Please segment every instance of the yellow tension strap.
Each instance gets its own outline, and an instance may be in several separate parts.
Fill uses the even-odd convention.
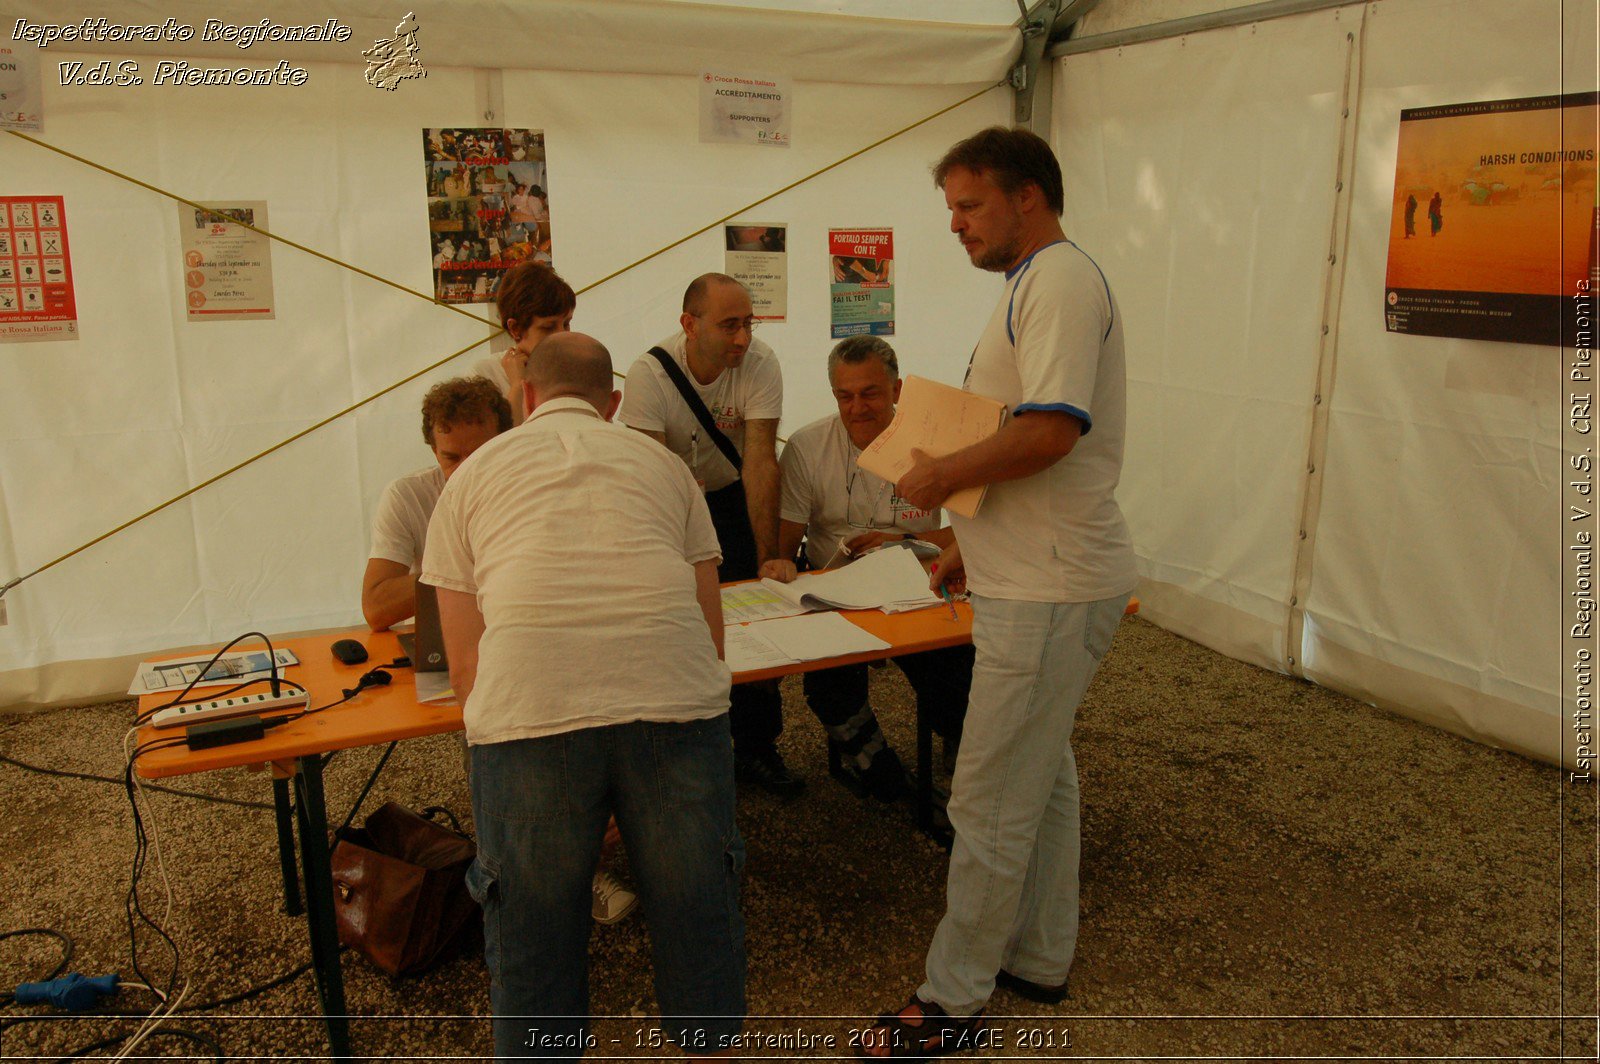
[[[53,567],[356,410],[504,333],[504,328],[497,331],[438,360],[290,436],[35,569],[0,586],[0,597],[17,585]],[[577,290],[578,295],[585,293],[739,216],[963,105],[1008,82],[1001,81],[985,87],[729,213]],[[466,311],[285,238],[232,218],[228,220],[310,255],[488,325],[494,324]],[[190,200],[17,131],[7,131],[21,139],[201,211],[213,210]]]
[[[736,217],[836,168],[877,147],[925,124],[1009,82],[1003,81],[986,87],[869,144],[717,219],[578,290],[580,294],[597,287],[731,220]]]
[[[172,505],[185,499],[224,478],[310,434],[366,404],[414,380],[503,332],[499,330],[489,336],[463,347],[435,363],[425,367],[387,386],[381,390],[317,422],[169,499],[30,572],[12,580],[0,587],[0,596],[19,584],[53,567]]]

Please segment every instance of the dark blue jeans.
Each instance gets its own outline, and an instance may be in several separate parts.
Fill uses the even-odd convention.
[[[758,553],[750,523],[742,481],[738,480],[706,495],[706,500],[723,555],[718,572],[719,582],[753,579],[758,575]],[[782,700],[776,680],[734,685],[730,693],[730,726],[735,749],[748,754],[755,754],[774,747],[782,731]]]
[[[588,943],[591,927],[591,883],[608,818],[615,813],[634,874],[652,939],[655,986],[664,1035],[691,1053],[712,1052],[740,1030],[745,1009],[744,927],[738,897],[744,850],[734,819],[734,785],[728,717],[682,723],[634,723],[585,729],[548,737],[471,746],[471,787],[479,853],[467,876],[469,890],[484,908],[486,960],[490,974],[496,1056],[577,1058],[588,1036]]]
[[[902,670],[917,696],[919,711],[930,723],[933,730],[947,739],[959,742],[971,687],[974,656],[973,646],[968,645],[945,648],[897,657],[891,660]],[[868,703],[868,665],[857,664],[804,673],[803,688],[807,703],[824,727],[840,726]]]

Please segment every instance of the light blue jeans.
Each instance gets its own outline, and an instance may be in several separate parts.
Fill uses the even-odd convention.
[[[1047,986],[1064,983],[1072,962],[1079,919],[1079,786],[1070,740],[1077,707],[1120,622],[1128,596],[1083,603],[1041,603],[972,596],[975,660],[969,706],[948,812],[955,833],[947,881],[947,908],[930,945],[920,996],[961,1017],[982,1009],[993,991],[998,969]]]

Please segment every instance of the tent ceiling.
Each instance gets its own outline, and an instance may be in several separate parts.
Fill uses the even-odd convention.
[[[347,43],[266,41],[244,51],[231,42],[200,40],[207,19],[241,25],[260,24],[263,6],[238,0],[82,0],[70,3],[24,0],[7,10],[7,17],[42,24],[80,23],[84,18],[103,18],[114,24],[163,24],[168,18],[197,29],[188,43],[55,43],[44,53],[47,72],[51,56],[78,53],[203,57],[232,60],[234,65],[268,65],[279,60],[362,64],[361,50],[393,35],[394,27],[409,10],[416,14],[422,62],[427,66],[694,75],[708,69],[744,71],[818,81],[890,84],[970,84],[1002,78],[1020,50],[1015,0],[781,0],[689,2],[681,0],[415,0],[329,4],[304,0],[283,0],[270,6],[270,20],[285,26],[320,24],[333,17],[353,32]]]
[[[835,14],[860,17],[993,26],[1010,26],[1018,20],[1019,12],[1016,0],[664,0],[668,3],[777,10],[818,14]]]

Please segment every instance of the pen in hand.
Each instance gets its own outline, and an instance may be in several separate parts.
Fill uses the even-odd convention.
[[[938,586],[939,593],[946,603],[949,609],[952,620],[959,620],[955,606],[953,597],[948,588],[942,581]],[[931,566],[930,575],[937,576],[939,564],[935,563]]]

